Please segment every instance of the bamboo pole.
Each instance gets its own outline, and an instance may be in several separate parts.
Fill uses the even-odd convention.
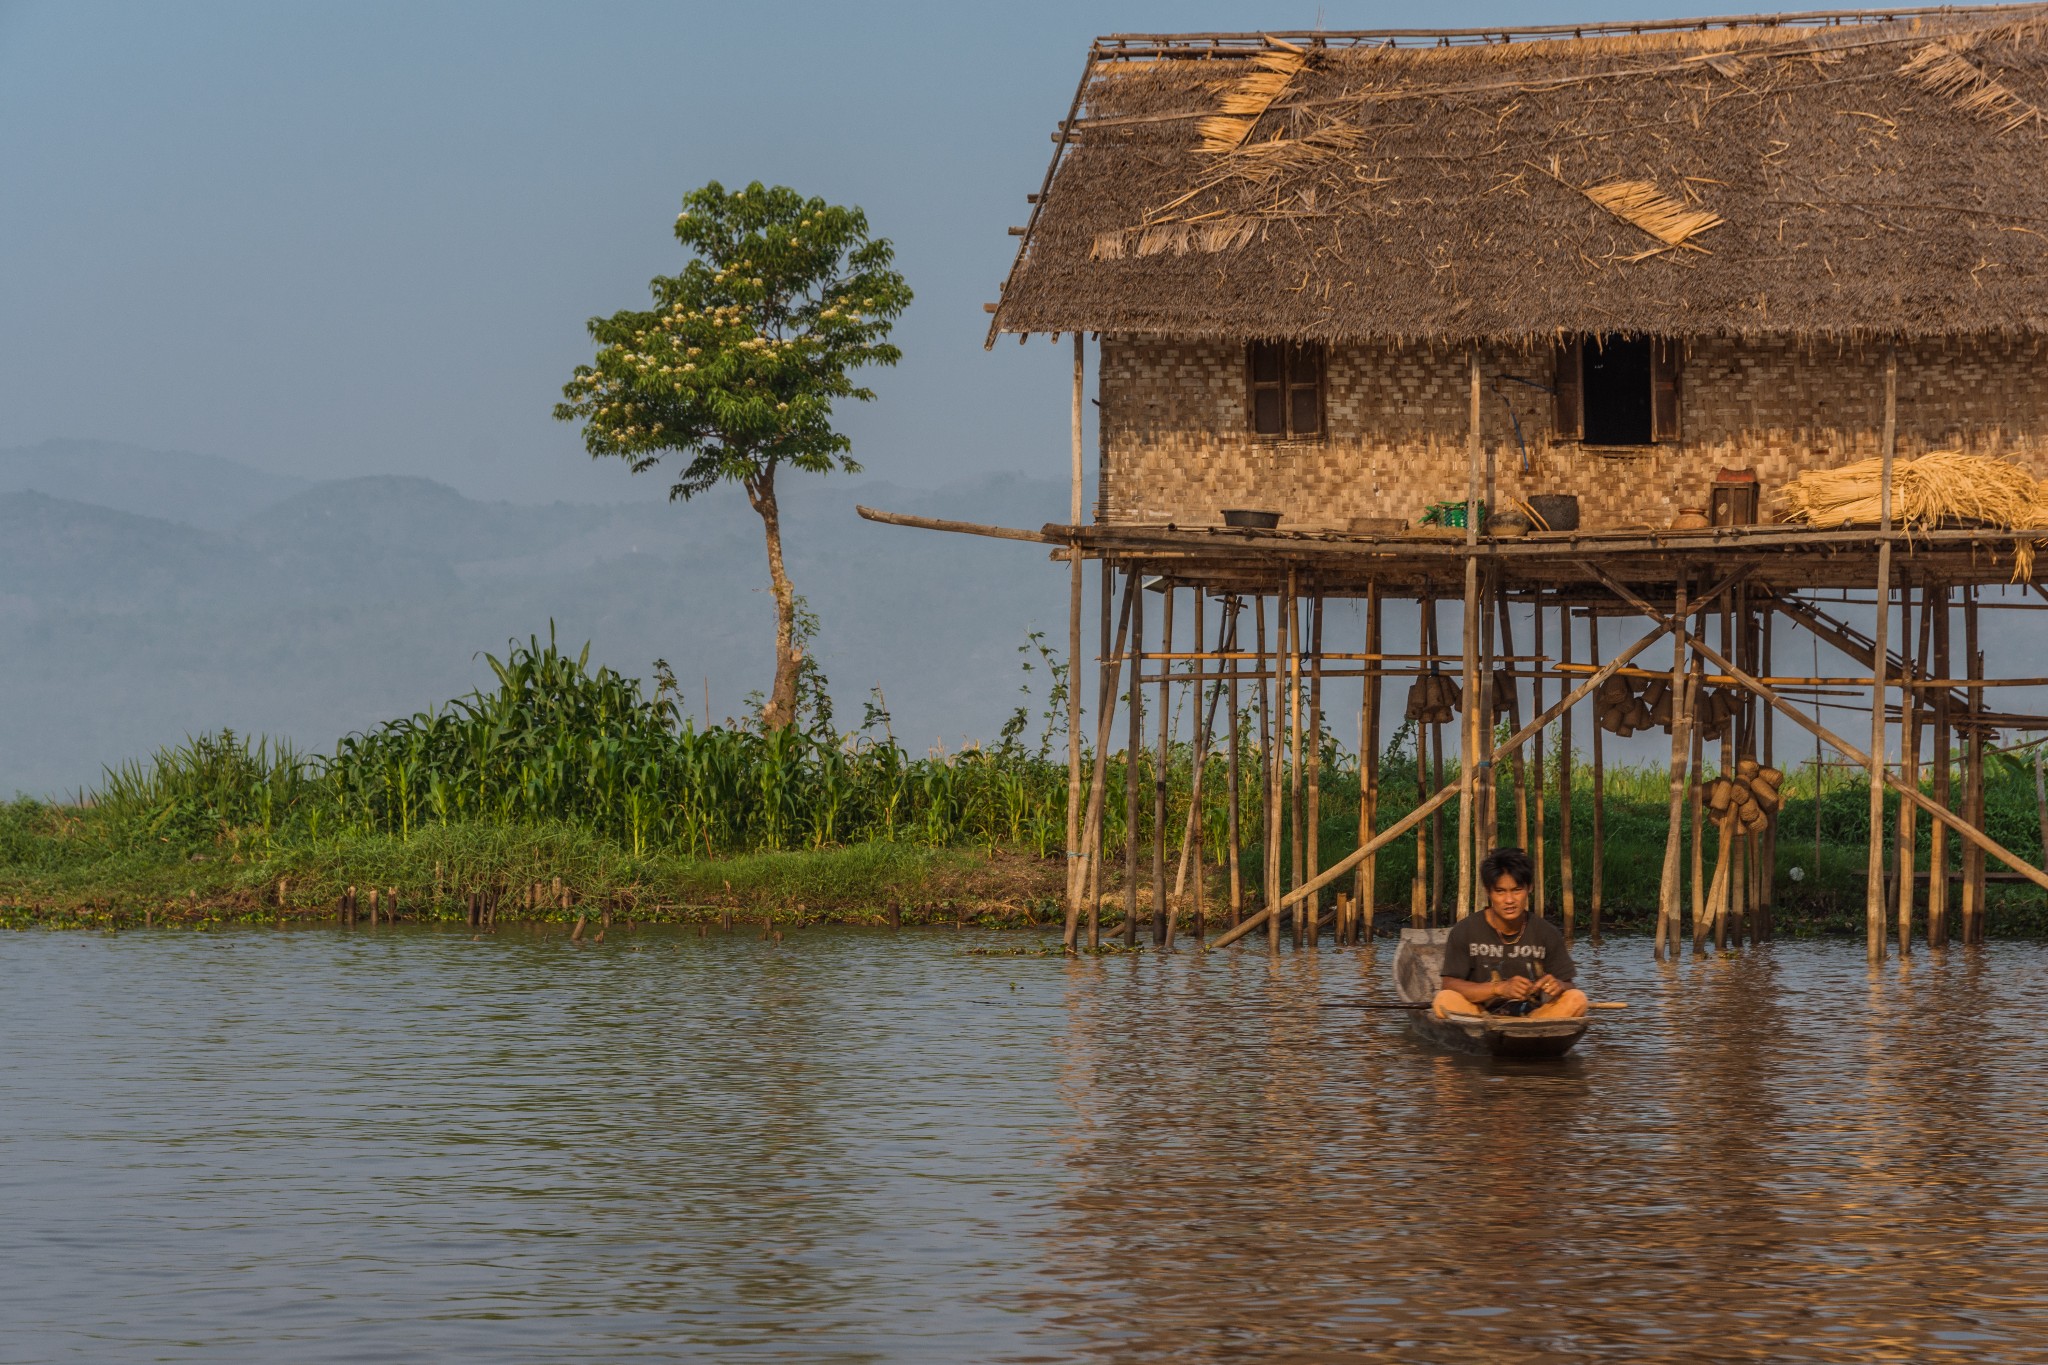
[[[1775,913],[1775,882],[1778,834],[1781,811],[1767,811],[1767,823],[1760,835],[1759,865],[1761,869],[1759,908],[1759,926],[1761,940],[1772,938]],[[1759,616],[1760,650],[1758,676],[1768,678],[1773,670],[1773,613],[1766,604]],[[1762,748],[1760,758],[1762,766],[1775,769],[1774,712],[1768,707],[1762,709]]]
[[[1562,930],[1568,943],[1573,933],[1576,907],[1576,892],[1572,853],[1573,832],[1572,817],[1573,748],[1572,741],[1572,712],[1567,708],[1560,718],[1560,732],[1558,752],[1559,824],[1559,870],[1562,913]],[[1562,662],[1570,663],[1575,632],[1569,601],[1560,600],[1560,637]]]
[[[1131,607],[1131,588],[1128,583],[1114,639],[1110,627],[1110,603],[1113,598],[1113,571],[1106,560],[1102,567],[1102,587],[1099,604],[1102,642],[1095,758],[1086,817],[1082,854],[1084,863],[1084,897],[1088,902],[1090,951],[1099,948],[1099,910],[1101,898],[1102,830],[1107,761],[1115,708],[1117,680],[1128,635]],[[1071,952],[1075,946],[1079,905],[1070,905],[1062,945]]]
[[[1226,766],[1227,804],[1227,850],[1229,895],[1228,916],[1230,928],[1235,928],[1242,916],[1243,909],[1241,809],[1241,751],[1240,698],[1238,676],[1234,670],[1229,677],[1227,696],[1229,740]],[[1226,607],[1226,620],[1232,643],[1231,648],[1235,651],[1242,606],[1241,598],[1232,595]]]
[[[1081,711],[1078,664],[1081,655],[1084,560],[1077,541],[1069,541],[1070,576],[1067,697],[1068,755],[1068,792],[1066,834],[1069,922],[1076,921],[1086,876],[1086,863],[1080,856],[1082,812],[1082,776]],[[1079,525],[1083,514],[1083,428],[1085,357],[1085,336],[1077,331],[1074,337],[1074,365],[1071,425],[1071,469],[1070,524]]]
[[[1435,923],[1440,908],[1442,876],[1442,818],[1434,813],[1430,818],[1426,843],[1421,830],[1417,831],[1416,870],[1413,892],[1414,921],[1417,926]],[[1420,727],[1417,732],[1416,796],[1418,804],[1427,798],[1429,791],[1444,786],[1441,735],[1441,725],[1431,720],[1426,735]],[[1421,604],[1419,626],[1426,640],[1422,652],[1433,654],[1436,650],[1437,632],[1436,599],[1427,596]],[[1425,760],[1433,760],[1433,773],[1425,780]]]
[[[1985,808],[1983,773],[1984,749],[1983,690],[1974,688],[1969,691],[1970,724],[1966,742],[1966,795],[1968,818],[1973,825],[1982,826]],[[1964,849],[1965,877],[1963,892],[1964,943],[1981,945],[1985,936],[1985,861],[1979,848]],[[1964,589],[1964,610],[1966,665],[1970,682],[1982,679],[1984,672],[1984,656],[1979,646],[1978,595],[1975,585]]]
[[[1284,717],[1276,713],[1272,718],[1267,747],[1266,786],[1263,798],[1266,829],[1264,899],[1268,905],[1279,906],[1284,894],[1282,882],[1284,822],[1283,775]],[[1275,704],[1284,707],[1285,697],[1286,612],[1289,605],[1283,590],[1276,604],[1279,610],[1274,623],[1274,668]],[[1269,951],[1278,952],[1280,923],[1277,914],[1269,920]]]
[[[1531,835],[1527,746],[1519,747],[1510,755],[1509,772],[1514,791],[1517,846],[1532,852],[1536,884],[1531,889],[1531,908],[1538,918],[1542,918],[1543,861],[1540,844],[1531,849]],[[1510,657],[1514,655],[1511,613],[1508,603],[1500,601],[1496,609],[1501,654]],[[1519,703],[1519,686],[1511,683],[1504,700],[1511,729],[1519,730],[1521,726],[1521,711]],[[1539,735],[1535,749],[1540,753],[1541,741]]]
[[[1272,799],[1274,755],[1270,686],[1272,678],[1267,650],[1265,597],[1262,592],[1254,599],[1254,614],[1259,670],[1257,681],[1259,724],[1259,758],[1258,771],[1261,818],[1261,903],[1267,905],[1276,904],[1279,896],[1274,869],[1276,860],[1274,850],[1278,836]]]
[[[1152,896],[1153,944],[1163,949],[1172,948],[1174,919],[1167,893],[1166,866],[1168,768],[1171,758],[1169,673],[1171,664],[1162,664],[1157,686],[1156,755],[1153,779]],[[1174,646],[1174,611],[1177,592],[1174,584],[1169,580],[1163,587],[1161,616],[1161,648],[1170,651]]]
[[[1939,821],[1933,821],[1930,836],[1927,938],[1929,948],[1946,949],[1949,933],[1948,911],[1950,902],[1948,872],[1947,827]],[[1952,805],[1951,694],[1945,689],[1933,693],[1933,797],[1944,808]],[[1933,671],[1947,677],[1950,667],[1950,590],[1946,581],[1930,584],[1933,595]]]
[[[1599,944],[1601,937],[1604,891],[1604,776],[1603,729],[1596,721],[1591,733],[1591,871],[1589,933],[1592,943]],[[1598,611],[1589,608],[1587,615],[1589,630],[1589,661],[1597,666],[1600,660]]]
[[[1279,853],[1275,885],[1280,894],[1300,882],[1288,872],[1299,863],[1301,842],[1301,781],[1302,691],[1300,685],[1301,634],[1299,624],[1298,578],[1295,570],[1290,567],[1285,584],[1284,608],[1280,614],[1278,647],[1283,651],[1282,685],[1283,728],[1279,739],[1281,766],[1275,789],[1275,808],[1287,841]],[[1298,949],[1301,945],[1302,925],[1298,909],[1289,927],[1291,945]]]
[[[1926,693],[1911,685],[1929,672],[1930,614],[1926,584],[1921,586],[1917,638],[1914,633],[1913,590],[1910,580],[1902,586],[1901,603],[1902,650],[1911,649],[1901,697],[1901,778],[1916,789],[1920,786],[1921,715]],[[1916,878],[1918,811],[1910,802],[1899,802],[1897,844],[1899,889],[1897,899],[1898,950],[1902,959],[1910,956]]]
[[[1462,632],[1465,711],[1461,730],[1457,918],[1462,921],[1473,909],[1475,817],[1474,801],[1483,775],[1479,770],[1481,693],[1478,674],[1479,576],[1477,541],[1480,517],[1481,373],[1478,349],[1474,345],[1469,354],[1470,412]]]
[[[1140,766],[1143,747],[1143,691],[1138,679],[1139,659],[1145,648],[1143,565],[1133,564],[1129,570],[1129,593],[1132,601],[1131,630],[1133,662],[1131,683],[1127,690],[1127,720],[1125,792],[1126,854],[1125,916],[1121,934],[1126,948],[1136,946],[1139,903]]]
[[[1548,903],[1546,853],[1546,820],[1547,788],[1545,780],[1545,736],[1539,733],[1529,748],[1528,790],[1533,800],[1524,799],[1521,804],[1524,809],[1533,804],[1533,838],[1528,845],[1532,851],[1536,884],[1534,890],[1534,910],[1537,918],[1547,918]],[[1540,658],[1544,650],[1543,609],[1541,595],[1532,600],[1532,650]],[[1533,711],[1540,715],[1544,708],[1544,671],[1539,665],[1531,682]]]
[[[1374,836],[1379,795],[1380,760],[1379,741],[1382,691],[1380,671],[1376,671],[1365,680],[1361,695],[1359,752],[1361,767],[1358,843],[1362,846],[1369,844]],[[1365,940],[1370,941],[1376,901],[1376,855],[1361,861],[1353,894],[1364,918]],[[1380,647],[1381,602],[1376,579],[1368,581],[1366,600],[1366,651],[1377,653]]]
[[[1360,848],[1283,897],[1280,902],[1262,909],[1216,941],[1214,947],[1225,947],[1263,925],[1277,925],[1279,911],[1311,895],[1353,869],[1357,864],[1412,829],[1418,828],[1428,816],[1459,793],[1460,783],[1440,784],[1436,793],[1421,801],[1413,811]],[[1626,663],[1668,633],[1680,629],[1681,618],[1670,618],[1652,608],[1646,612],[1657,620],[1653,629],[1617,655],[1613,663],[1587,678],[1552,707],[1491,751],[1489,758],[1504,755],[1589,695]],[[1695,610],[1711,601],[1747,576],[1755,566],[1749,565],[1735,571],[1695,604]]]
[[[1323,642],[1323,597],[1318,593],[1310,599],[1310,621],[1308,731],[1306,758],[1307,799],[1303,839],[1299,842],[1305,849],[1305,868],[1309,871],[1319,870],[1320,784],[1320,738],[1322,730],[1320,654]],[[1312,945],[1319,940],[1318,904],[1312,900],[1308,905],[1308,934]],[[1295,874],[1297,884],[1304,879],[1304,864],[1298,861]]]
[[[1693,950],[1697,954],[1703,952],[1708,928],[1706,890],[1703,879],[1704,849],[1704,821],[1702,791],[1704,776],[1704,747],[1702,731],[1697,715],[1704,683],[1703,661],[1694,653],[1687,689],[1691,781],[1687,783],[1690,836],[1690,870]]]
[[[1491,571],[1481,571],[1479,578],[1479,722],[1482,743],[1489,743],[1493,737],[1493,724],[1501,712],[1501,696],[1493,678],[1493,633],[1499,622],[1499,584]],[[1488,765],[1479,793],[1479,809],[1472,813],[1479,824],[1479,836],[1472,851],[1475,864],[1501,840],[1501,768]],[[1475,891],[1475,905],[1485,899],[1485,892]],[[1489,480],[1488,508],[1494,504]],[[1494,465],[1490,455],[1486,465]]]
[[[2044,777],[2044,761],[2042,749],[2036,746],[2031,753],[2037,800],[2037,815],[2044,854],[2044,867],[2048,867],[2048,777]]]
[[[1896,348],[1888,346],[1886,355],[1884,423],[1881,444],[1880,538],[1875,593],[1871,699],[1869,831],[1866,898],[1867,950],[1871,963],[1885,960],[1885,908],[1883,900],[1884,863],[1882,829],[1885,780],[1885,679],[1891,591],[1891,534],[1893,527],[1892,489],[1896,436]]]
[[[1657,959],[1676,954],[1680,922],[1680,886],[1684,807],[1689,741],[1684,715],[1687,687],[1684,637],[1673,635],[1673,664],[1670,673],[1672,731],[1670,743],[1667,834],[1659,890],[1659,917],[1654,950]],[[1674,620],[1687,618],[1687,585],[1683,572],[1678,576]]]
[[[1204,696],[1206,667],[1204,661],[1196,660],[1194,672],[1195,724],[1190,791],[1191,834],[1183,839],[1182,867],[1192,860],[1194,872],[1193,901],[1193,927],[1198,947],[1206,942],[1206,904],[1203,860],[1205,832],[1201,817],[1205,771],[1214,711],[1213,700]],[[1198,649],[1204,636],[1205,591],[1197,585],[1193,593],[1193,633]]]

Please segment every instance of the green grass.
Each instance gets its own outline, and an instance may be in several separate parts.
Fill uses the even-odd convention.
[[[833,735],[821,709],[806,730],[695,729],[674,708],[665,682],[650,699],[639,684],[534,640],[493,662],[499,689],[341,739],[332,755],[313,755],[227,733],[199,737],[108,773],[99,791],[75,807],[22,801],[0,805],[0,919],[13,923],[116,923],[331,915],[348,888],[392,890],[408,916],[461,919],[476,896],[517,917],[561,917],[557,879],[578,912],[683,919],[730,914],[867,921],[900,912],[949,919],[963,907],[993,923],[1036,923],[1054,915],[1064,872],[1063,704],[1048,706],[1046,731],[1027,748],[1021,709],[992,749],[911,757],[884,734]],[[1854,775],[1833,774],[1816,802],[1812,768],[1789,772],[1780,824],[1776,919],[1782,933],[1861,931],[1869,822],[1867,787]],[[1656,899],[1666,839],[1668,775],[1647,765],[1606,772],[1604,923],[1617,928],[1646,924]],[[1987,764],[1987,829],[2019,856],[2039,861],[2042,849],[2030,771],[2012,759]],[[1318,853],[1325,866],[1356,847],[1359,762],[1324,735]],[[1150,850],[1154,757],[1139,755],[1139,809],[1125,812],[1123,756],[1107,761],[1104,837],[1114,892],[1130,841]],[[1413,731],[1403,729],[1382,758],[1380,827],[1414,808]],[[2033,886],[1991,888],[1988,925],[1995,933],[2048,931],[2048,903]],[[1575,762],[1574,853],[1581,922],[1591,910],[1591,770]],[[1264,820],[1255,755],[1247,754],[1243,802],[1244,884],[1256,904]],[[1377,902],[1383,915],[1406,912],[1416,844],[1411,836],[1379,855]],[[1200,820],[1209,857],[1219,864],[1226,833],[1224,760],[1210,755]],[[1192,795],[1192,754],[1175,747],[1166,768],[1168,846],[1177,850]],[[1548,904],[1559,905],[1555,783],[1546,792]],[[1515,842],[1513,797],[1503,792],[1498,843]],[[1442,811],[1446,854],[1455,846],[1456,805]],[[1208,877],[1213,903],[1226,879]],[[1930,834],[1920,823],[1921,866]]]

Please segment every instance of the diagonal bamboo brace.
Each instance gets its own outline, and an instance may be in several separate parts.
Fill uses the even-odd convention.
[[[1320,890],[1399,837],[1411,831],[1437,809],[1460,792],[1462,780],[1448,784],[1392,826],[1270,906],[1249,917],[1211,943],[1215,949],[1228,946],[1263,924],[1275,914]],[[1591,693],[1644,650],[1679,627],[1677,621],[1661,613],[1651,612],[1659,626],[1618,654],[1567,695],[1491,751],[1493,760],[1514,751]],[[1750,575],[1757,566],[1753,561],[1736,569],[1687,609],[1688,618],[1702,611]]]
[[[2048,874],[2010,851],[1974,825],[1880,768],[1882,783],[1927,812],[1965,839],[2044,889],[2048,889]],[[1794,707],[1762,681],[1740,670],[1703,640],[1691,637],[1691,646],[1744,687],[1857,764],[1869,771],[1873,761],[1870,756]],[[1584,568],[1645,615],[1670,624],[1669,618],[1591,562],[1579,561]]]

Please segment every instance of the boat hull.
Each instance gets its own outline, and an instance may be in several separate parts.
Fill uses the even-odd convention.
[[[1590,1026],[1589,1018],[1542,1019],[1488,1015],[1441,1017],[1427,1007],[1409,1014],[1410,1034],[1436,1046],[1471,1055],[1536,1060],[1560,1058],[1569,1052]],[[1403,929],[1393,964],[1396,990],[1404,1002],[1426,1005],[1433,1001],[1440,982],[1444,940],[1448,929]]]

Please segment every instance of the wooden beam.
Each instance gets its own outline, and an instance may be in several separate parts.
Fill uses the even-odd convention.
[[[1869,769],[1873,766],[1872,757],[1798,710],[1766,684],[1740,670],[1701,638],[1688,634],[1689,643],[1710,661],[1737,677],[1737,683],[1843,754],[1850,762]],[[1969,843],[1998,859],[2028,880],[2048,890],[2048,871],[2035,867],[2001,845],[1972,823],[1938,806],[1933,800],[1894,778],[1880,764],[1875,766],[1888,786],[1954,830]],[[1636,605],[1642,614],[1663,622],[1669,618],[1618,582],[1608,579],[1609,588]]]
[[[884,511],[856,504],[856,511],[862,518],[878,523],[1028,542],[1066,545],[1079,538],[1069,534],[1053,536],[1042,530],[1036,531]]]

